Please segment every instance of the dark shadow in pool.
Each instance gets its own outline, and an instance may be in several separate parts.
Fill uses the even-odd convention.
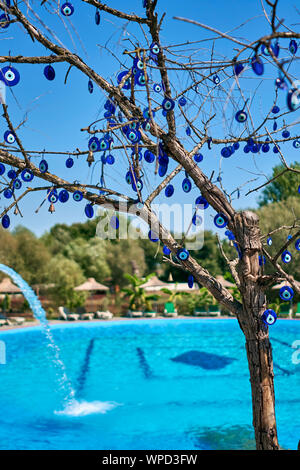
[[[204,369],[210,370],[214,370],[221,369],[232,363],[236,359],[232,358],[218,355],[199,351],[192,350],[186,352],[171,359],[172,361],[177,362],[183,363],[189,365],[200,367]]]
[[[276,342],[282,345],[289,347],[291,347],[291,344],[288,343],[284,341],[274,337],[273,337],[269,339],[272,341],[270,342]]]
[[[78,377],[77,384],[76,397],[80,397],[82,395],[85,385],[87,379],[87,375],[89,371],[90,367],[90,363],[91,357],[93,351],[95,340],[95,338],[92,338],[89,343],[86,351],[84,360]]]
[[[147,379],[153,378],[153,374],[151,369],[146,359],[143,349],[142,349],[139,347],[137,347],[136,350],[139,361],[140,366],[142,370],[144,377]]]
[[[32,421],[28,422],[28,428],[37,430],[40,434],[45,433],[46,436],[49,437],[49,435],[58,435],[56,434],[64,431],[68,432],[73,430],[78,430],[84,427],[84,425],[82,422],[71,419],[66,419],[66,415],[58,415],[51,418],[43,418],[39,417],[37,421]],[[25,424],[23,422],[23,427]]]
[[[254,433],[250,426],[237,425],[235,426],[225,426],[218,428],[206,428],[200,429],[195,428],[188,432],[188,435],[191,436],[195,444],[196,448],[203,450],[255,450],[256,446],[255,445]]]
[[[288,370],[281,367],[276,363],[274,361],[274,368],[276,372],[276,369],[280,370],[283,374],[284,375],[292,375],[294,372]]]

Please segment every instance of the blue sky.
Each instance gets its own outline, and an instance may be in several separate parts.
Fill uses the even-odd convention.
[[[87,78],[75,69],[71,69],[65,86],[64,81],[68,65],[55,63],[56,77],[53,82],[47,81],[43,75],[43,65],[19,65],[15,67],[21,72],[21,82],[11,90],[7,90],[7,105],[12,120],[15,126],[26,116],[26,122],[18,132],[27,150],[73,151],[77,148],[83,150],[87,149],[88,135],[79,130],[103,115],[103,105],[107,97],[96,87],[92,95],[87,92]],[[101,25],[96,27],[94,20],[95,8],[74,0],[75,12],[70,21],[65,19],[71,34],[66,32],[60,19],[36,3],[36,11],[57,35],[63,43],[81,56],[85,62],[106,78],[115,82],[116,75],[121,69],[113,54],[119,55],[121,62],[126,60],[122,54],[123,47],[131,47],[124,39],[137,37],[142,40],[141,31],[137,25],[131,25],[126,33],[124,22],[105,13],[101,13]],[[214,35],[196,26],[175,21],[172,16],[184,16],[212,26],[222,31],[227,31],[252,18],[241,30],[235,31],[235,35],[241,38],[254,39],[267,33],[267,25],[258,0],[205,2],[198,1],[160,0],[158,11],[167,13],[161,35],[163,46],[189,41],[198,41]],[[56,211],[53,215],[48,212],[48,204],[44,204],[39,213],[35,215],[35,210],[44,198],[43,194],[26,197],[21,206],[23,218],[12,216],[12,228],[21,223],[39,235],[56,223],[69,223],[87,220],[84,214],[84,202],[76,203],[70,200],[67,204],[56,204]],[[278,156],[271,151],[267,154],[259,154],[254,158],[252,154],[245,154],[241,148],[231,158],[222,161],[223,185],[229,191],[260,174],[270,175],[271,168],[279,162]],[[274,97],[274,83],[277,73],[274,67],[266,66],[263,83],[249,70],[241,81],[246,98],[253,98],[254,90],[258,87],[251,106],[251,113],[258,122],[270,108]],[[99,180],[101,164],[97,164],[93,172],[87,165],[85,158],[78,159],[71,170],[66,169],[64,156],[47,157],[50,171],[70,180],[96,184]],[[33,43],[29,37],[25,36],[18,25],[13,24],[0,35],[2,54],[47,55],[45,48]],[[129,192],[124,177],[126,166],[124,157],[115,151],[116,164],[106,168],[107,186],[122,192]],[[203,149],[204,160],[200,165],[209,176],[214,169],[218,173],[220,162],[220,146],[214,146],[212,150]],[[180,189],[184,173],[174,179],[175,192],[172,202],[190,203],[200,194],[196,189],[187,195]],[[279,1],[278,17],[285,18],[287,25],[297,22],[292,0]],[[143,13],[141,0],[122,1],[114,0],[109,2],[110,6],[139,14]],[[215,55],[233,57],[235,45],[226,40],[217,40],[215,44]],[[242,197],[234,202],[235,208],[255,207],[259,196],[255,193],[246,198]],[[282,147],[288,163],[299,159],[299,152],[289,143]],[[224,137],[224,128],[222,119],[217,118],[212,128],[215,137]],[[192,143],[185,134],[185,126],[181,118],[177,124],[187,148],[192,148]],[[210,54],[208,48],[211,44],[204,42],[199,45],[198,57],[209,58]],[[146,164],[151,189],[161,181]],[[173,86],[177,90],[185,86],[185,80],[172,74]],[[281,111],[285,110],[286,91],[280,91],[278,101]],[[206,219],[207,229],[212,227],[212,211]],[[297,112],[285,120],[290,123],[298,118]],[[6,125],[2,117],[0,132],[4,133]],[[167,202],[162,194],[156,202]],[[239,128],[237,123],[231,130],[237,133]],[[1,208],[5,207],[6,200],[0,199]],[[233,81],[228,79],[225,84],[229,88]],[[253,186],[264,181],[261,175],[259,180]],[[296,126],[292,133],[298,134]],[[39,159],[32,158],[38,165]],[[131,189],[128,194],[134,196]],[[280,119],[278,126],[283,125]]]

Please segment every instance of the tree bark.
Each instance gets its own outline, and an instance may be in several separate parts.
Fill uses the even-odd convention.
[[[252,394],[253,424],[255,432],[256,446],[258,450],[279,450],[278,444],[275,411],[275,405],[274,382],[272,350],[268,335],[268,332],[260,330],[255,338],[246,338],[246,346],[249,369]]]
[[[263,322],[261,317],[267,307],[265,292],[259,281],[263,269],[259,264],[259,254],[263,253],[260,237],[259,220],[256,214],[248,211],[238,213],[235,220],[236,237],[241,256],[238,273],[240,282],[240,287],[243,303],[243,311],[238,314],[238,321],[246,339],[246,347],[252,393],[253,424],[255,432],[257,450],[279,450],[278,444],[275,410],[274,378],[273,367],[272,350],[269,338],[268,328]]]

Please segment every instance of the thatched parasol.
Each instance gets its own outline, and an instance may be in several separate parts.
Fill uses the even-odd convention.
[[[169,284],[159,280],[157,276],[154,276],[151,278],[145,283],[140,286],[141,287],[147,291],[158,291],[162,288],[164,287],[168,288]]]
[[[5,277],[0,283],[0,294],[17,294],[22,293],[21,289],[11,282],[10,278]]]
[[[82,284],[74,288],[75,291],[108,291],[109,289],[108,287],[103,285],[104,284],[99,283],[93,278],[88,278],[88,280]]]

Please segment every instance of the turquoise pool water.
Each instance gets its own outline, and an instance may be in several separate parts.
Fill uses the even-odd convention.
[[[76,406],[65,409],[58,375],[45,339],[39,327],[0,333],[0,340],[6,343],[7,365],[0,365],[0,449],[252,449],[253,445],[250,387],[243,337],[235,320],[172,319],[168,320],[138,320],[55,325],[51,328],[76,396]],[[299,405],[300,365],[292,364],[292,343],[300,338],[300,322],[279,320],[270,331],[273,340],[278,430],[282,447],[296,449],[300,437],[300,414]]]

